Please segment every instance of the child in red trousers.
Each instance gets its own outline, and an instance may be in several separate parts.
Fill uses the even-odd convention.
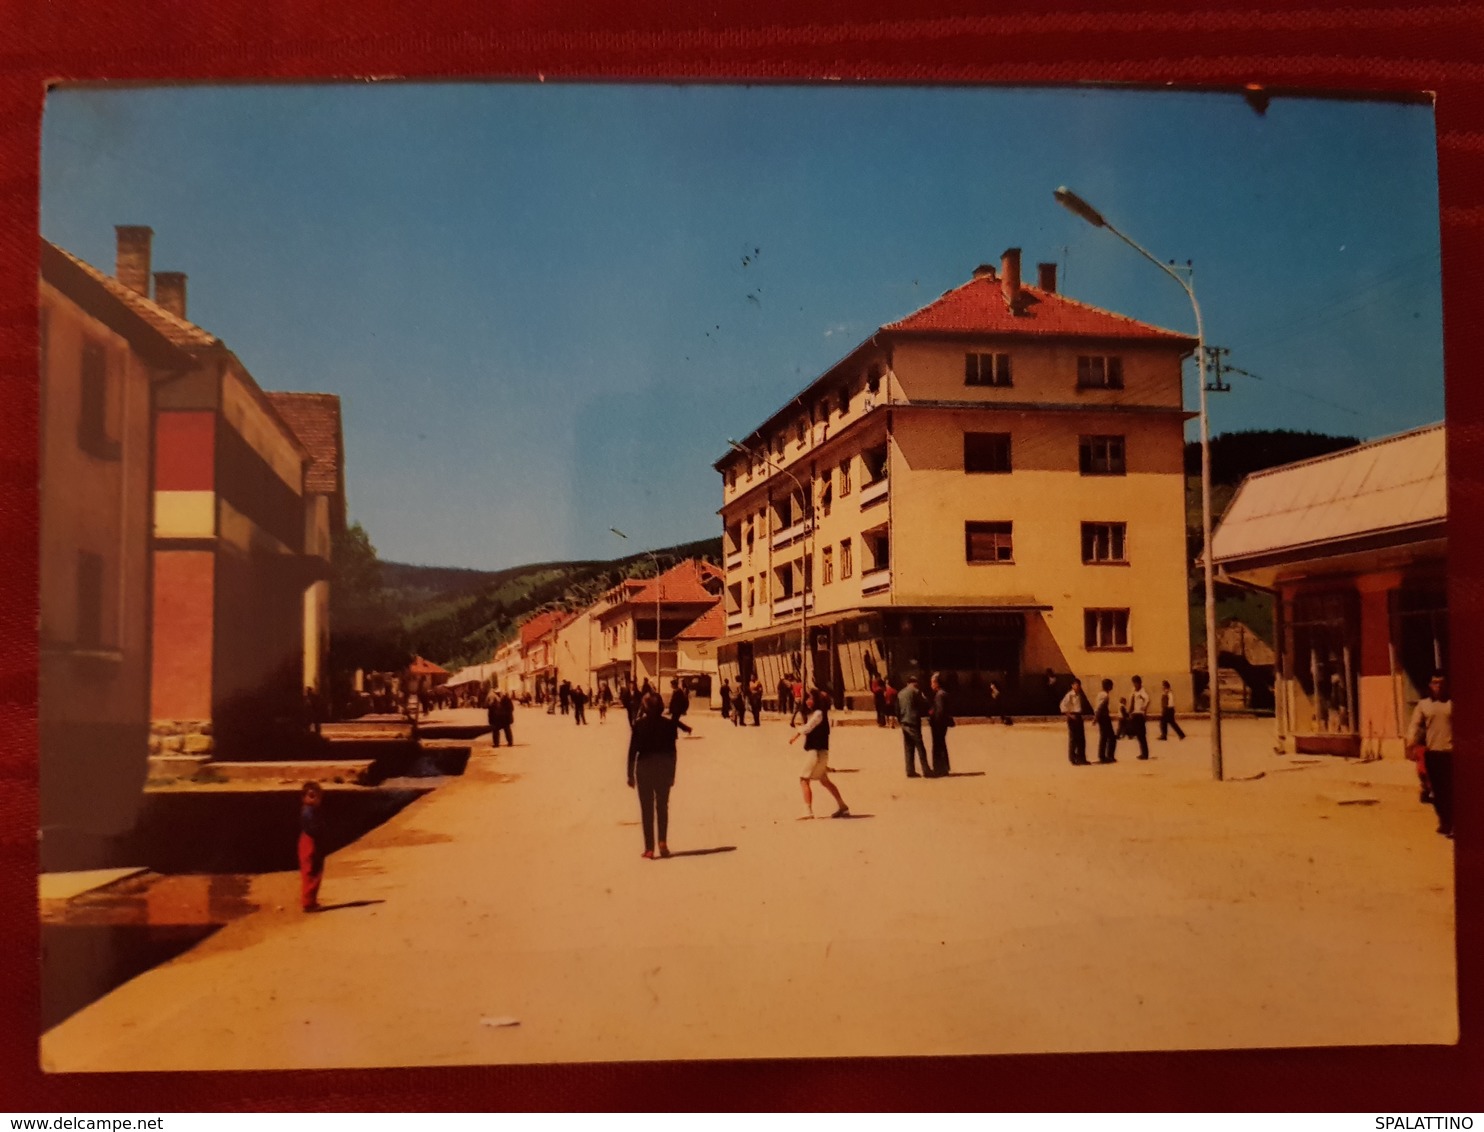
[[[320,910],[318,896],[324,865],[324,848],[323,820],[320,810],[323,795],[321,785],[311,780],[303,786],[298,849],[301,883],[301,906],[306,913]]]

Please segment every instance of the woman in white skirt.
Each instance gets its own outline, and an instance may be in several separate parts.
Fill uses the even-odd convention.
[[[811,782],[818,781],[836,800],[838,808],[830,817],[837,818],[848,817],[849,811],[839,791],[828,776],[829,728],[828,712],[830,704],[829,694],[815,687],[807,695],[805,701],[807,718],[790,739],[790,745],[803,736],[806,755],[805,763],[800,770],[801,787],[806,809],[799,820],[813,819]]]

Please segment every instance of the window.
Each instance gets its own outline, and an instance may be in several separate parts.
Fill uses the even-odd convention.
[[[821,553],[821,559],[822,563],[821,572],[821,581],[823,585],[829,585],[833,580],[833,549],[830,547],[825,547]]]
[[[843,497],[849,495],[851,491],[851,470],[852,460],[848,457],[840,463],[839,468],[840,481],[839,494]]]
[[[1077,388],[1100,388],[1123,389],[1122,357],[1097,355],[1095,356],[1079,356],[1077,362]]]
[[[842,580],[853,576],[853,557],[851,540],[847,539],[840,542],[840,576]]]
[[[1129,609],[1086,609],[1084,613],[1084,647],[1089,650],[1128,648]]]
[[[1079,458],[1081,475],[1124,475],[1126,470],[1124,436],[1082,436],[1080,440]]]
[[[769,599],[769,588],[767,571],[758,574],[759,592],[759,600],[766,603]]]
[[[831,512],[833,489],[832,476],[827,475],[821,480],[820,495],[820,504],[823,515],[828,516]]]
[[[753,613],[756,598],[754,578],[747,578],[747,609],[749,614]]]
[[[966,551],[966,561],[972,563],[1013,563],[1013,524],[1009,522],[972,522],[965,523]]]
[[[1009,473],[1011,469],[1011,438],[1009,433],[977,433],[965,432],[964,437],[964,472],[969,473]]]
[[[965,385],[1009,387],[1012,383],[1011,374],[1010,355],[1003,353],[967,353],[965,365]]]
[[[839,392],[839,415],[844,416],[848,415],[850,406],[851,392],[849,386],[843,386]]]
[[[91,454],[106,459],[118,459],[120,445],[107,436],[108,371],[106,351],[102,345],[92,341],[85,341],[82,351],[80,397],[80,413],[78,423],[78,442],[80,447]]]
[[[801,447],[805,444],[808,421],[802,417],[796,422],[795,431],[795,436],[796,444]]]
[[[103,560],[100,555],[81,551],[78,556],[77,591],[77,615],[76,644],[80,647],[98,648],[102,643]]]
[[[1081,526],[1082,561],[1088,564],[1113,563],[1126,563],[1126,523],[1109,523],[1083,522]]]

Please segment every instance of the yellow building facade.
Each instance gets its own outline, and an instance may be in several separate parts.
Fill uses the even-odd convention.
[[[998,684],[1014,711],[1052,711],[1046,671],[1062,691],[1074,674],[1090,689],[1107,676],[1125,690],[1136,673],[1153,689],[1169,679],[1181,704],[1191,702],[1183,457],[1182,360],[1195,345],[1193,339],[1067,299],[1056,291],[1054,266],[1042,264],[1037,287],[1021,284],[1018,250],[1009,251],[996,269],[981,266],[970,281],[905,319],[883,327],[722,458],[726,636],[719,647],[720,676],[736,681],[756,673],[770,692],[783,675],[802,672],[806,615],[810,677],[852,706],[868,706],[871,681],[944,670],[956,685],[959,711],[987,710],[990,683]]]

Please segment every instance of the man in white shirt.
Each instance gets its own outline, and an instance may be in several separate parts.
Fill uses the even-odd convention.
[[[1149,752],[1147,736],[1147,718],[1149,702],[1149,695],[1143,688],[1141,676],[1134,675],[1132,679],[1133,691],[1130,698],[1129,735],[1137,741],[1139,748],[1138,758],[1146,761],[1149,757]]]
[[[1068,751],[1071,764],[1077,766],[1087,765],[1085,728],[1083,716],[1084,700],[1080,680],[1073,678],[1069,692],[1061,699],[1060,710],[1066,719],[1068,728]]]
[[[1431,677],[1428,696],[1419,702],[1413,714],[1408,731],[1407,742],[1414,755],[1424,762],[1431,788],[1434,806],[1439,819],[1438,833],[1453,838],[1453,779],[1451,702],[1445,674],[1439,670]]]

